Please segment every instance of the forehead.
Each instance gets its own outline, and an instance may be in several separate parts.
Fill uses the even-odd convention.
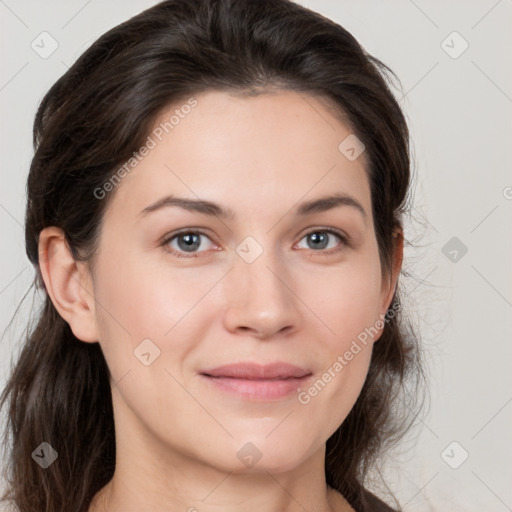
[[[211,199],[224,204],[234,211],[246,211],[248,207],[270,208],[288,205],[326,193],[340,192],[354,195],[370,211],[370,197],[365,165],[365,154],[354,160],[349,160],[339,149],[340,143],[353,135],[348,125],[343,123],[338,112],[324,99],[302,93],[280,90],[252,96],[243,96],[222,91],[210,91],[193,96],[193,100],[171,105],[160,113],[146,142],[147,150],[139,153],[138,159],[118,184],[109,209],[134,219],[148,204],[167,194],[173,194],[185,197]]]

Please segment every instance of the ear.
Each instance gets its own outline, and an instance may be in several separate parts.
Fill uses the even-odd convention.
[[[96,323],[94,292],[92,285],[92,280],[88,269],[84,263],[75,261],[70,250],[63,231],[56,227],[47,227],[40,232],[38,249],[39,253],[39,265],[48,295],[60,315],[69,325],[74,335],[79,339],[85,342],[98,342]]]
[[[393,237],[394,246],[393,249],[393,255],[391,271],[388,279],[383,280],[382,289],[382,300],[380,313],[384,316],[390,306],[397,286],[398,279],[402,265],[403,259],[403,229],[399,227],[394,230]]]
[[[390,272],[386,279],[383,280],[381,291],[381,301],[379,305],[378,317],[375,322],[374,328],[376,328],[378,332],[374,337],[374,341],[378,341],[382,334],[386,322],[385,317],[387,311],[391,304],[395,292],[400,271],[402,266],[403,256],[403,231],[401,226],[394,231],[393,235],[394,249]]]

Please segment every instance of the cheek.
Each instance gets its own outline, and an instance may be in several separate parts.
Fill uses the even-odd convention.
[[[318,428],[331,433],[338,427],[348,414],[356,401],[366,378],[371,358],[373,345],[380,335],[379,309],[381,284],[379,264],[372,258],[361,257],[342,264],[336,272],[331,268],[328,272],[311,275],[303,283],[302,294],[304,300],[319,319],[315,321],[318,343],[311,348],[317,361],[322,361],[316,380],[308,388],[302,389],[297,401],[309,411],[308,416],[313,423],[318,422]],[[331,411],[327,418],[325,414],[326,410]],[[313,280],[316,286],[312,288]]]
[[[147,375],[153,374],[163,368],[179,369],[181,362],[200,340],[208,336],[208,329],[215,317],[214,304],[205,307],[209,300],[208,293],[223,275],[223,270],[216,269],[200,272],[192,267],[170,268],[163,258],[156,263],[135,252],[116,257],[113,251],[109,257],[104,256],[98,267],[95,291],[100,344],[114,379],[122,377],[129,370],[139,371],[141,366],[148,371],[137,358],[138,352],[150,353],[150,359],[155,358]]]
[[[134,367],[140,366],[133,351],[146,339],[152,340],[160,351],[162,334],[171,328],[178,297],[175,288],[168,289],[165,298],[160,288],[164,288],[157,275],[141,265],[140,260],[131,255],[125,255],[121,258],[111,253],[108,257],[105,253],[97,269],[97,286],[95,286],[96,307],[96,315],[101,346],[114,379],[118,378]],[[154,348],[153,353],[159,352]]]
[[[376,325],[379,315],[381,284],[380,267],[374,258],[362,254],[340,264],[339,269],[331,268],[317,272],[309,272],[309,277],[302,280],[302,294],[304,300],[319,319],[324,337],[328,342],[329,349],[338,351],[348,349],[352,340],[358,337],[364,338],[364,333]]]
[[[98,311],[104,319],[107,327],[111,326],[116,329],[124,327],[134,338],[154,336],[160,337],[175,325],[178,320],[186,314],[197,300],[197,293],[196,286],[192,286],[187,273],[178,271],[171,274],[163,268],[149,264],[143,257],[132,254],[119,259],[112,257],[104,257],[102,266],[98,270],[98,280],[99,285],[95,292],[98,302],[105,306]]]

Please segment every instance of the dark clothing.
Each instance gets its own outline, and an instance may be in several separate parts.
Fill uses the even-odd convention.
[[[362,500],[358,500],[358,503],[353,503],[348,500],[353,509],[357,512],[397,512],[397,510],[392,508],[385,503],[373,494],[366,489],[364,492],[364,499],[366,502],[366,506],[361,503]]]

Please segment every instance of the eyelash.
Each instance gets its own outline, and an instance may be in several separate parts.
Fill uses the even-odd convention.
[[[341,247],[335,249],[325,250],[309,250],[314,253],[323,256],[331,256],[343,250],[345,246],[349,247],[348,237],[338,230],[331,228],[314,228],[305,233],[302,237],[301,240],[309,235],[313,233],[328,233],[337,236],[341,241]],[[201,253],[189,253],[189,255],[184,256],[185,253],[168,248],[168,244],[176,238],[180,236],[189,234],[202,235],[210,239],[209,235],[201,230],[194,230],[188,229],[173,233],[163,239],[161,245],[170,253],[181,258],[196,258]]]

